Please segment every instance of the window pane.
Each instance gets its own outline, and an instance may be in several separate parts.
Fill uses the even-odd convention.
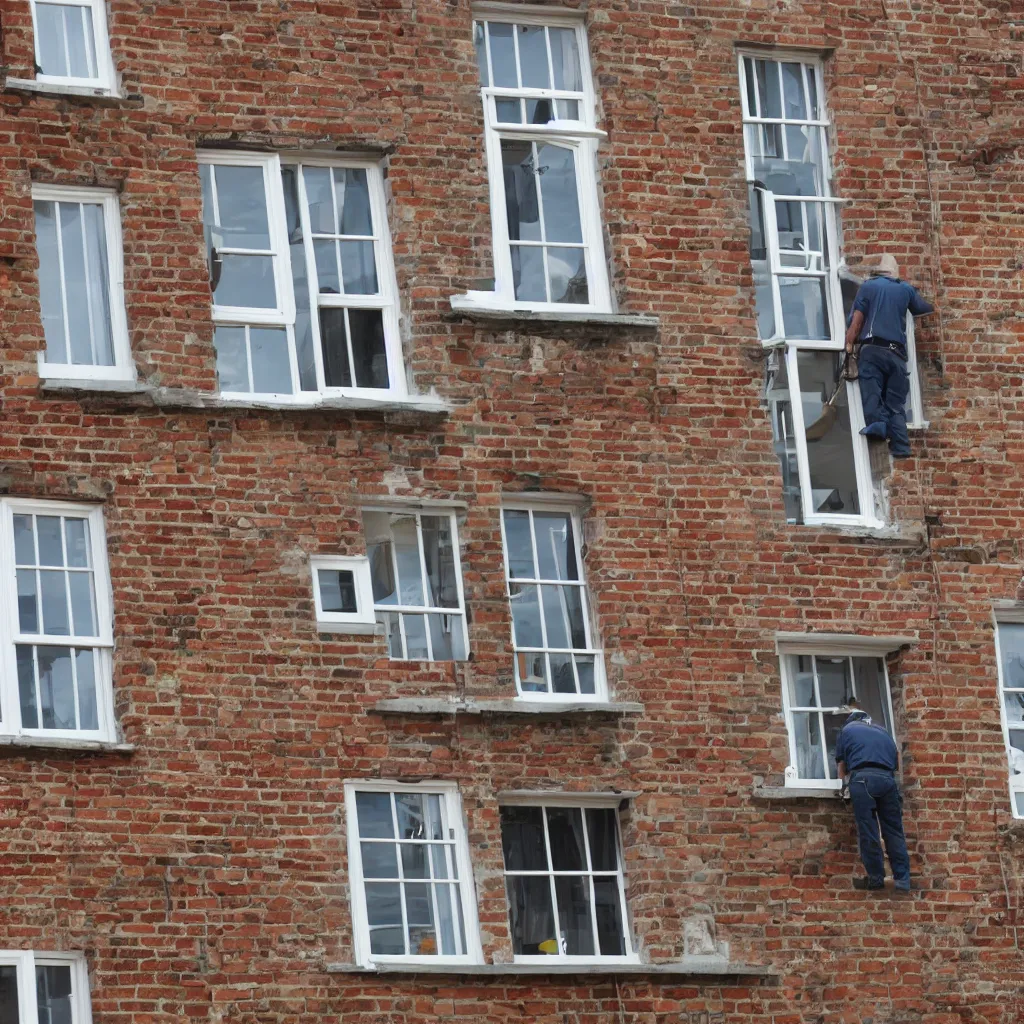
[[[429,658],[427,643],[425,615],[418,615],[402,614],[402,622],[405,631],[406,651],[405,657],[410,660],[423,660]]]
[[[534,527],[537,541],[540,578],[547,580],[578,580],[579,576],[576,561],[575,540],[573,532],[571,516],[565,513],[549,512],[536,512],[534,516]]]
[[[395,515],[390,518],[391,533],[398,567],[399,587],[399,603],[405,605],[424,606],[424,597],[419,542],[416,517],[408,515]]]
[[[317,571],[321,607],[324,612],[353,614],[358,612],[354,572],[345,570],[337,570],[321,569]]]
[[[56,218],[56,204],[48,201],[35,201],[34,206],[37,250],[39,261],[39,282],[41,315],[46,343],[46,360],[55,363],[66,363],[68,359],[63,307],[63,287],[60,276]]]
[[[352,387],[352,379],[348,349],[345,320],[346,309],[333,307],[322,307],[319,312],[325,387]]]
[[[244,327],[216,326],[214,340],[216,355],[216,365],[220,392],[249,392],[248,369],[248,362]]]
[[[68,565],[74,567],[86,567],[90,566],[89,553],[89,542],[88,521],[84,519],[68,518],[64,520],[67,561]]]
[[[505,867],[506,871],[541,871],[550,869],[547,859],[544,835],[543,809],[539,807],[506,806],[500,808],[501,832]]]
[[[837,415],[829,428],[819,439],[808,438],[807,448],[812,494],[811,506],[815,512],[826,514],[856,514],[860,513],[857,474],[854,453],[854,437],[851,425],[847,389],[845,385],[833,405]],[[805,430],[809,430],[824,413],[824,407],[834,388],[840,361],[841,353],[823,352],[799,352],[798,365]]]
[[[397,604],[397,599],[390,528],[390,518],[387,512],[365,511],[363,515],[363,525],[371,571],[374,604]]]
[[[526,109],[526,119],[527,123],[536,125],[541,124],[546,124],[554,119],[554,102],[548,99],[530,99],[525,101]]]
[[[797,656],[787,655],[790,690],[790,702],[792,707],[818,707],[815,693],[812,656]]]
[[[0,1024],[21,1024],[18,988],[17,967],[13,965],[0,965]]]
[[[516,647],[541,648],[545,646],[541,629],[538,587],[534,585],[513,584],[510,587],[510,603],[513,621],[513,633],[514,643]]]
[[[483,22],[474,22],[473,31],[474,45],[476,50],[481,82],[482,87],[487,87],[489,83],[488,68],[486,48],[485,31]]]
[[[594,878],[594,892],[600,954],[606,956],[621,956],[626,954],[618,878]]]
[[[351,341],[356,387],[386,389],[390,386],[382,310],[353,308],[348,310],[348,321],[351,334]]]
[[[400,888],[399,883],[366,883],[364,887],[370,936],[371,952],[382,955],[404,955],[406,951],[402,925],[402,914]]]
[[[998,628],[998,642],[1002,665],[1002,676],[1003,686],[1009,688],[1024,688],[1024,624],[1015,624],[1000,622]]]
[[[398,835],[400,839],[425,839],[426,837],[422,795],[417,793],[396,793],[395,799],[398,827]]]
[[[40,570],[40,593],[44,627],[43,632],[48,635],[70,635],[71,631],[68,610],[67,593],[65,589],[65,575],[64,571]]]
[[[335,234],[337,229],[332,192],[332,172],[331,168],[303,165],[302,172],[309,212],[310,229],[315,234]]]
[[[367,173],[364,168],[334,168],[335,188],[340,219],[338,230],[342,235],[372,235],[373,231]]]
[[[513,245],[511,249],[511,258],[515,298],[521,301],[544,302],[548,300],[543,251],[542,247],[532,247]]]
[[[617,813],[613,808],[587,809],[586,814],[592,871],[616,871],[618,867],[617,844]]]
[[[356,804],[359,835],[363,838],[395,838],[391,804],[391,797],[390,793],[358,792],[356,796]]]
[[[824,718],[825,746],[827,754],[827,774],[829,778],[834,779],[838,778],[837,762],[835,756],[836,745],[839,733],[844,725],[846,716],[841,714],[831,714],[825,713]]]
[[[527,511],[513,510],[504,510],[503,517],[508,575],[512,578],[533,578],[535,573],[533,562],[532,543],[530,524],[530,515]]]
[[[35,675],[34,648],[27,645],[18,645],[16,651],[22,726],[26,728],[39,728]]]
[[[72,730],[76,728],[75,696],[72,669],[72,651],[68,648],[39,646],[37,650],[43,728]]]
[[[542,26],[518,25],[518,40],[521,76],[521,83],[524,88],[537,88],[546,89],[551,87],[545,28]]]
[[[435,896],[438,910],[438,929],[440,940],[440,954],[445,955],[458,955],[465,951],[456,944],[453,905],[453,901],[457,902],[459,898],[458,887],[451,885],[439,885],[434,887]]]
[[[551,586],[543,586],[541,589],[547,637],[547,648],[567,649],[577,645],[573,641],[582,637],[583,627],[578,588]],[[585,647],[585,643],[580,643],[578,646]]]
[[[589,302],[589,295],[585,263],[585,250],[581,248],[547,248],[547,254],[550,283],[550,302],[585,304]]]
[[[576,121],[580,120],[580,104],[578,100],[559,99],[555,101],[556,113],[556,118],[562,120],[567,120]]]
[[[72,1024],[73,1019],[71,998],[72,988],[71,967],[62,965],[36,966],[36,990],[37,1006],[40,1024]]]
[[[271,249],[266,193],[263,168],[258,166],[213,165],[217,194],[219,217],[216,221],[210,220],[214,227],[214,245],[219,249],[223,247],[262,250]]]
[[[399,878],[396,846],[391,843],[362,842],[360,845],[363,877],[368,879]]]
[[[575,29],[550,27],[549,32],[555,89],[567,91],[582,91],[583,87],[577,36]]]
[[[17,515],[13,516],[14,526],[14,536],[16,563],[22,565],[36,565],[36,560],[33,527],[34,517],[27,515]]]
[[[868,713],[876,724],[883,725],[891,734],[892,728],[889,713],[884,662],[881,658],[854,658],[854,666],[856,694],[860,708]]]
[[[510,24],[492,22],[488,24],[493,85],[499,87],[517,87],[518,83],[513,36],[514,26]]]
[[[808,119],[803,87],[803,66],[798,63],[785,62],[781,65],[783,85],[784,116],[789,119],[800,120]]]
[[[300,389],[304,391],[318,391],[314,346],[310,288],[299,206],[297,171],[296,166],[282,166],[281,176],[285,207],[286,228],[288,240],[296,316],[294,331]]]
[[[758,87],[761,103],[761,116],[767,118],[782,118],[782,110],[778,66],[775,61],[756,60],[755,64]]]
[[[583,811],[578,808],[548,807],[546,811],[553,870],[559,871],[581,871],[587,869],[583,823]]]
[[[36,4],[36,46],[41,74],[66,78],[70,74],[65,47],[66,30],[65,21],[66,7],[61,5]]]
[[[78,636],[95,636],[97,632],[96,610],[93,589],[93,578],[91,573],[76,572],[68,574],[68,581],[70,592],[74,634]]]
[[[404,659],[404,652],[401,631],[401,616],[397,614],[378,614],[375,619],[384,625],[388,644],[389,657],[393,659]]]
[[[506,880],[506,890],[509,909],[511,935],[514,955],[556,954],[560,951],[552,906],[550,881],[548,877],[538,877],[508,876]]]
[[[323,294],[341,294],[339,271],[339,264],[338,243],[334,238],[328,239],[314,239],[313,244],[318,283],[318,293]]]
[[[573,670],[573,660],[571,654],[550,654],[547,659],[550,666],[550,675],[553,693],[572,694],[577,693],[575,676]]]
[[[345,293],[350,295],[359,294],[377,294],[378,288],[374,255],[374,243],[369,241],[342,241],[339,243]]]
[[[580,244],[583,240],[576,177],[575,151],[571,148],[552,144],[543,144],[538,148],[538,166],[544,216],[545,240],[555,242],[575,242]]]
[[[769,355],[769,365],[766,382],[766,399],[769,405],[773,429],[774,447],[780,463],[783,487],[783,497],[787,521],[798,524],[803,521],[796,438],[788,376],[788,366],[785,354],[777,351]]]
[[[401,847],[403,877],[408,878],[430,878],[428,855],[428,847],[424,845],[414,845],[406,844]]]
[[[436,955],[438,951],[430,884],[410,883],[405,885],[405,891],[409,936],[409,955]]]
[[[828,658],[817,655],[816,659],[821,707],[826,708],[838,708],[847,704],[849,699],[853,694],[848,658]]]
[[[91,78],[96,77],[96,70],[93,37],[92,11],[87,7],[82,6],[76,7],[69,6],[64,8],[65,16],[67,51],[70,59],[69,72],[72,77]]]
[[[40,632],[39,623],[37,584],[36,569],[17,569],[16,574],[17,596],[19,616],[19,628],[22,633],[35,634]]]
[[[547,656],[542,653],[519,653],[516,658],[517,673],[521,690],[525,692],[548,692]]]
[[[802,779],[821,779],[825,777],[824,768],[824,757],[818,712],[810,713],[792,713],[792,720],[797,756],[797,765],[798,777]]]
[[[440,614],[427,615],[428,626],[430,633],[433,660],[437,661],[466,660],[466,654],[463,630],[463,621],[461,616]]]
[[[92,203],[83,205],[87,267],[87,287],[89,295],[94,350],[90,360],[92,364],[109,366],[114,364],[109,289],[109,272],[103,209],[99,204]]]
[[[99,729],[95,673],[95,663],[97,652],[91,649],[80,649],[75,652],[75,665],[79,703],[79,728],[85,730],[95,730]]]
[[[778,277],[783,317],[783,332],[788,340],[830,340],[830,322],[827,303],[826,281],[824,277]]]
[[[511,99],[495,98],[495,105],[496,119],[501,123],[512,123],[517,124],[522,123],[523,117],[523,107],[521,99]]]
[[[445,516],[436,516],[424,515],[421,519],[421,524],[429,589],[429,604],[438,607],[459,608],[458,588],[450,517]]]
[[[64,566],[64,560],[60,516],[36,516],[36,522],[37,536],[39,548],[39,564],[45,566]]]
[[[289,394],[293,393],[287,334],[284,328],[249,327],[250,350],[254,393],[282,393]]]
[[[538,192],[534,144],[528,141],[509,139],[501,139],[501,150],[509,240],[543,241],[540,220],[540,198]]]
[[[89,288],[88,273],[85,262],[83,207],[77,203],[63,202],[56,204],[61,232],[61,247],[68,314],[69,346],[70,362],[74,364],[89,364],[93,362],[88,301]]]
[[[221,306],[272,309],[277,307],[276,288],[273,267],[273,257],[219,253],[221,268],[220,278],[214,291],[215,302]]]
[[[568,955],[590,956],[595,954],[593,927],[590,903],[589,880],[581,876],[560,876],[555,878],[555,884],[558,907],[558,916],[563,950]]]
[[[585,656],[573,655],[579,686],[579,692],[583,694],[592,695],[596,693],[595,664],[596,660],[594,656]]]

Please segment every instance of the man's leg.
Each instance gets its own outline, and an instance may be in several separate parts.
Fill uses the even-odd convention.
[[[880,356],[883,350],[873,345],[862,345],[858,361],[858,371],[865,426],[860,433],[883,440],[887,435],[888,414],[883,400],[886,378],[885,372]]]
[[[896,781],[891,779],[885,788],[875,786],[877,815],[894,879],[895,887],[899,889],[910,889],[910,862],[902,823],[902,802]]]
[[[906,420],[906,403],[909,390],[909,376],[906,363],[893,353],[888,353],[893,364],[887,378],[884,399],[892,455],[897,458],[910,456],[911,452]]]
[[[882,888],[884,884],[884,863],[878,831],[878,822],[875,816],[876,801],[869,788],[868,779],[863,775],[857,775],[852,779],[849,789],[858,832],[860,855],[868,877],[868,885],[872,888]]]

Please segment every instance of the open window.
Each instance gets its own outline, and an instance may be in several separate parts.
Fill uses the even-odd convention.
[[[37,82],[57,88],[64,86],[83,87],[104,92],[114,92],[115,76],[107,29],[106,0],[29,0],[32,14]]]
[[[475,7],[474,38],[479,59],[494,242],[495,292],[473,292],[453,299],[453,307],[461,304],[532,310],[560,309],[609,313],[611,306],[601,229],[596,173],[596,141],[604,134],[596,128],[595,101],[583,21],[576,16],[525,5],[510,14],[507,6]]]
[[[204,224],[211,283],[219,387],[224,397],[246,401],[256,398],[310,405],[333,395],[398,401],[407,395],[401,353],[395,279],[385,209],[382,172],[376,162],[283,157],[273,154],[218,151],[199,154]]]
[[[0,1020],[5,1024],[92,1024],[87,967],[84,955],[76,953],[49,953],[14,950],[0,950]]]
[[[794,637],[778,640],[783,692],[783,705],[789,741],[790,761],[785,770],[785,783],[787,787],[841,788],[834,752],[838,734],[854,706],[869,714],[874,724],[881,726],[894,736],[892,703],[885,654],[903,643],[900,638],[884,639],[852,636],[832,637],[822,635]]]
[[[311,560],[316,618],[319,630],[331,632],[373,633],[376,625],[374,613],[369,561],[366,557],[328,556],[314,556]]]
[[[1024,612],[999,614],[996,625],[1000,712],[1008,767],[1011,808],[1015,817],[1024,818]]]

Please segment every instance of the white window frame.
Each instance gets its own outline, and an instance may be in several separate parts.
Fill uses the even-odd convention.
[[[426,516],[449,519],[453,545],[453,560],[459,604],[457,608],[446,608],[429,605],[419,606],[399,604],[373,604],[374,621],[379,623],[378,615],[395,614],[447,615],[460,620],[466,658],[461,660],[468,661],[470,656],[468,621],[464,588],[457,514],[452,508],[425,506],[404,506],[381,504],[362,506],[362,513],[370,512],[416,517],[420,562],[421,582],[424,589],[424,600],[428,595],[428,579],[423,538],[422,517]],[[395,658],[389,653],[389,660],[410,663],[446,664],[434,659],[432,642],[428,625],[426,632],[428,655],[427,659],[413,658]],[[398,569],[393,540],[392,542],[393,569],[396,585],[399,578]],[[408,650],[405,631],[404,619],[400,618],[400,627],[404,652]],[[381,622],[386,634],[387,628],[386,623]],[[371,576],[371,599],[372,603],[372,580]]]
[[[470,292],[452,299],[453,308],[476,306],[511,310],[610,313],[612,308],[602,228],[597,171],[597,142],[607,135],[596,126],[596,100],[584,18],[531,5],[474,4],[473,9],[474,26],[485,21],[572,29],[576,33],[583,93],[541,89],[481,86],[491,213],[495,283],[493,292]],[[541,144],[549,140],[575,150],[576,183],[588,286],[588,304],[516,300],[506,210],[501,145],[502,139],[530,141]],[[495,102],[495,95],[511,98],[579,99],[581,121],[556,120],[544,125],[517,125],[497,122]],[[488,63],[488,80],[493,83],[489,43],[485,43]]]
[[[799,777],[797,745],[790,694],[791,684],[789,658],[795,656],[816,656],[826,658],[865,658],[880,659],[882,663],[886,705],[889,721],[895,729],[890,681],[886,656],[904,643],[906,638],[881,638],[846,636],[830,637],[826,634],[808,634],[803,636],[777,640],[782,690],[782,702],[789,753],[789,762],[785,769],[785,787],[795,789],[841,789],[842,784],[840,779],[803,779]],[[829,771],[827,750],[823,747],[825,772]],[[836,712],[818,707],[821,717]],[[851,667],[851,679],[855,688],[857,678]],[[817,697],[818,681],[816,672],[814,683]]]
[[[351,631],[358,632],[374,632],[376,628],[369,560],[364,556],[312,556],[310,560],[317,627],[330,631],[345,632],[347,627],[363,627]],[[353,613],[345,612],[326,612],[322,606],[319,579],[319,572],[327,570],[353,573],[357,602],[357,611]]]
[[[575,702],[607,703],[609,699],[603,651],[597,626],[596,611],[583,558],[582,518],[578,507],[568,503],[550,502],[538,499],[520,501],[513,498],[502,499],[500,510],[500,524],[505,576],[506,601],[511,602],[510,584],[537,585],[553,585],[558,582],[564,585],[580,587],[583,595],[584,623],[588,645],[587,649],[571,650],[544,648],[520,648],[515,645],[513,628],[512,637],[514,672],[517,692],[515,700],[528,703],[542,701],[557,703]],[[511,579],[509,571],[508,545],[504,517],[505,511],[552,512],[568,515],[571,519],[574,537],[576,559],[580,577],[579,581],[558,581],[519,578]],[[594,657],[595,694],[548,693],[522,690],[518,655],[521,651],[529,653],[568,653]],[[531,514],[531,532],[534,550],[536,554],[536,535]],[[541,628],[546,639],[546,625],[541,605]],[[512,612],[509,603],[510,625]]]
[[[446,781],[403,783],[386,780],[349,780],[344,783],[347,826],[347,848],[349,868],[350,901],[352,913],[355,962],[362,966],[371,967],[376,963],[421,964],[483,964],[483,956],[478,923],[475,884],[468,842],[468,836],[457,783]],[[440,797],[444,807],[445,820],[450,830],[456,833],[454,850],[458,869],[458,886],[461,903],[466,953],[462,955],[428,955],[424,954],[390,955],[372,954],[371,948],[362,865],[356,798],[358,792],[434,794]]]
[[[49,75],[37,72],[34,81],[53,87],[58,90],[62,87],[82,87],[113,94],[116,90],[116,78],[110,45],[107,19],[106,0],[29,0],[32,20],[34,44],[34,58],[37,66],[41,66],[37,6],[72,6],[90,9],[92,16],[94,57],[95,55],[97,76],[89,78],[83,77]]]
[[[19,950],[0,950],[0,966],[16,966],[18,983],[19,1024],[40,1024],[37,1005],[35,968],[43,966],[69,966],[71,970],[71,987],[72,1024],[92,1024],[91,1005],[87,962],[84,953],[38,952]]]
[[[272,256],[278,301],[276,309],[220,306],[212,302],[212,318],[215,325],[242,327],[264,326],[285,327],[293,392],[219,392],[219,398],[244,404],[267,402],[308,406],[321,405],[326,398],[349,397],[375,402],[393,402],[408,399],[400,333],[400,316],[397,285],[385,197],[383,172],[379,162],[368,158],[307,156],[300,154],[260,153],[242,150],[199,150],[199,165],[256,166],[263,168],[271,246],[270,251],[221,249],[217,252]],[[302,166],[365,169],[375,234],[365,239],[374,241],[375,263],[379,291],[374,295],[320,295],[302,170]],[[387,390],[361,387],[326,387],[319,321],[319,308],[328,306],[381,309],[390,386]],[[281,166],[295,166],[298,191],[297,196],[311,306],[312,341],[318,390],[301,391],[295,330],[296,309]]]
[[[1014,774],[1012,767],[1014,749],[1010,742],[1010,726],[1006,712],[1004,695],[1011,692],[1024,693],[1020,688],[1007,686],[1003,668],[1003,660],[1000,628],[1004,626],[1017,625],[1024,627],[1024,608],[1019,609],[1003,609],[997,610],[994,617],[995,627],[995,642],[997,666],[997,696],[1007,764],[1008,786],[1011,813],[1014,818],[1024,819],[1024,812],[1018,811],[1016,800],[1018,794],[1024,795],[1024,773]]]
[[[0,590],[0,635],[2,666],[0,677],[0,734],[32,738],[43,745],[50,739],[84,740],[106,742],[115,742],[112,678],[113,632],[112,612],[113,598],[109,573],[102,507],[98,506],[28,499],[0,498],[0,578],[8,582]],[[82,517],[88,520],[96,604],[97,635],[88,637],[21,633],[17,600],[13,524],[14,514]],[[16,647],[18,643],[39,646],[91,648],[97,651],[95,675],[98,730],[76,730],[22,727],[16,656]]]
[[[132,356],[126,315],[124,289],[124,263],[118,195],[113,190],[44,184],[33,184],[31,192],[33,201],[73,204],[99,205],[102,210],[107,258],[108,297],[114,365],[110,366],[49,362],[45,345],[38,355],[39,377],[82,380],[136,380],[136,372]],[[64,291],[64,322],[69,354],[70,348],[69,317],[62,255],[58,252],[58,271]],[[58,240],[60,231],[58,215]]]
[[[556,807],[579,809],[611,809],[616,811],[617,873],[625,955],[572,955],[559,952],[555,954],[523,955],[514,954],[514,963],[558,965],[628,964],[640,962],[638,951],[633,940],[625,882],[624,855],[620,817],[617,812],[623,798],[622,794],[553,794],[520,792],[499,795],[499,806]],[[503,880],[510,875],[539,877],[546,876],[553,880],[557,875],[594,877],[592,866],[583,872],[571,871],[507,871],[503,862]],[[552,862],[546,815],[543,815],[545,846],[549,866]],[[592,885],[590,899],[594,939],[597,940],[596,909]],[[584,836],[588,861],[590,865],[589,838],[584,827]],[[552,888],[552,906],[557,919],[557,899]],[[510,920],[510,908],[506,908],[506,921]]]
[[[831,194],[832,171],[827,135],[831,125],[821,59],[804,51],[737,49],[736,56],[741,105],[745,174],[749,186],[754,187],[753,155],[747,144],[747,125],[772,124],[797,124],[820,130],[824,196],[780,196],[761,188],[764,217],[764,231],[774,311],[775,336],[761,341],[765,348],[782,347],[786,361],[801,497],[802,519],[805,526],[880,527],[884,524],[879,512],[867,440],[858,432],[865,426],[859,386],[845,386],[853,444],[853,460],[857,478],[859,514],[822,513],[815,511],[810,479],[810,464],[800,392],[797,351],[841,351],[845,345],[845,318],[839,274],[841,264],[838,207],[846,201]],[[744,59],[798,63],[812,71],[821,119],[764,118],[749,109]],[[823,274],[782,266],[774,202],[789,199],[800,203],[819,202],[828,251],[828,268]],[[788,278],[806,276],[826,278],[826,294],[831,335],[830,339],[788,340],[784,335],[779,276]],[[908,366],[911,376],[911,426],[924,426],[914,347],[908,338]]]

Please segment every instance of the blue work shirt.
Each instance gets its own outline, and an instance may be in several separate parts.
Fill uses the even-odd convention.
[[[894,771],[898,768],[898,749],[893,739],[883,727],[858,720],[846,722],[837,738],[835,756],[837,762],[845,762],[848,773],[867,764],[882,766]]]
[[[906,315],[909,310],[913,316],[922,316],[934,311],[934,307],[923,299],[912,285],[903,281],[883,276],[871,277],[861,285],[854,301],[851,313],[859,310],[864,316],[864,323],[858,338],[862,342],[872,338],[900,344],[906,347]]]

